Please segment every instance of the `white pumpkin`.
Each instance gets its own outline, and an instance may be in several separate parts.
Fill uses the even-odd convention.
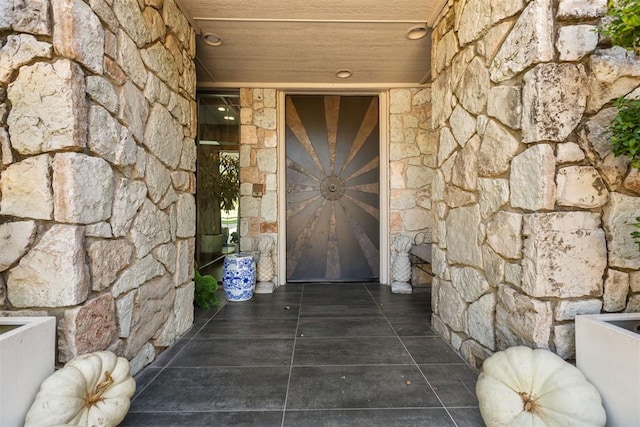
[[[517,346],[494,354],[484,361],[482,369],[477,381],[476,392],[482,417],[488,427],[501,426],[581,426],[605,426],[606,416],[599,393],[593,385],[589,383],[580,370],[548,350]]]
[[[135,391],[135,381],[131,376],[128,360],[108,351],[102,351],[82,355],[69,362],[61,369],[55,372],[43,382],[26,417],[25,427],[65,425],[100,427],[117,426],[125,417],[130,406],[130,400]]]

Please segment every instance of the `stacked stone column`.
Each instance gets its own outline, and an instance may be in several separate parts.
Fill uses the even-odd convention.
[[[520,1],[469,0],[449,2],[435,27],[432,60],[433,125],[439,132],[437,169],[432,188],[435,222],[433,309],[433,327],[475,366],[495,351],[519,344],[550,349],[564,358],[574,358],[574,319],[576,314],[640,310],[640,251],[630,236],[640,205],[637,172],[628,168],[628,160],[614,157],[605,130],[615,113],[610,104],[617,96],[637,96],[640,82],[640,61],[620,48],[611,48],[598,35],[597,26],[606,10],[606,0],[542,0]]]
[[[58,362],[63,362],[85,352],[109,349],[132,360],[134,373],[155,358],[156,352],[174,342],[193,322],[193,260],[195,225],[194,179],[195,163],[195,34],[173,0],[155,1],[120,0],[116,1],[46,0],[21,1],[11,0],[0,3],[0,140],[2,151],[0,178],[0,311],[10,315],[55,315],[58,319]]]

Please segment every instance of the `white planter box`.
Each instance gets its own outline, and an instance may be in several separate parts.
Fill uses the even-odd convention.
[[[53,373],[55,365],[55,338],[56,324],[55,317],[1,317],[0,322],[0,426],[22,426],[27,412],[42,382]]]
[[[634,331],[640,323],[640,313],[585,315],[576,316],[576,365],[600,392],[607,415],[607,426],[640,426],[640,333]]]

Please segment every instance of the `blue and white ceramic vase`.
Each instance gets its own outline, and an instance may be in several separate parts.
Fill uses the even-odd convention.
[[[228,301],[245,301],[252,298],[256,282],[256,264],[252,255],[239,253],[241,254],[232,254],[225,257],[223,265],[223,288]]]

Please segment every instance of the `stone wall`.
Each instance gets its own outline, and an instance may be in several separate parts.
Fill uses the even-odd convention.
[[[156,351],[174,342],[193,322],[193,260],[195,225],[194,179],[195,161],[195,34],[173,1],[103,0],[11,0],[0,2],[0,142],[3,151],[0,176],[0,315],[55,315],[58,319],[58,362],[65,362],[79,354],[108,348],[132,360],[134,373],[155,358]]]
[[[277,105],[277,91],[273,89],[251,88],[241,88],[240,93],[241,121],[240,166],[240,251],[258,251],[259,236],[263,235],[271,236],[277,243],[278,223],[278,205],[277,182],[278,164]],[[277,244],[273,253],[274,267],[278,261]],[[273,282],[278,284],[278,277],[273,277]]]
[[[610,103],[615,97],[639,95],[640,61],[620,48],[611,47],[597,35],[597,26],[606,9],[606,0],[451,0],[435,27],[432,57],[433,125],[439,132],[436,173],[432,189],[435,218],[433,325],[470,363],[477,365],[492,352],[520,344],[552,350],[564,358],[574,358],[574,319],[576,314],[640,311],[640,250],[630,237],[635,217],[640,214],[640,189],[637,172],[629,168],[627,159],[614,157],[605,131],[615,112]]]
[[[418,235],[419,242],[428,241],[434,225],[433,221],[431,197],[431,185],[436,167],[437,132],[431,128],[431,88],[397,89],[390,89],[389,126],[389,144],[390,208],[389,221],[390,242],[399,233],[414,238]],[[430,279],[421,268],[414,268],[412,272],[412,282],[413,286],[429,284]]]

